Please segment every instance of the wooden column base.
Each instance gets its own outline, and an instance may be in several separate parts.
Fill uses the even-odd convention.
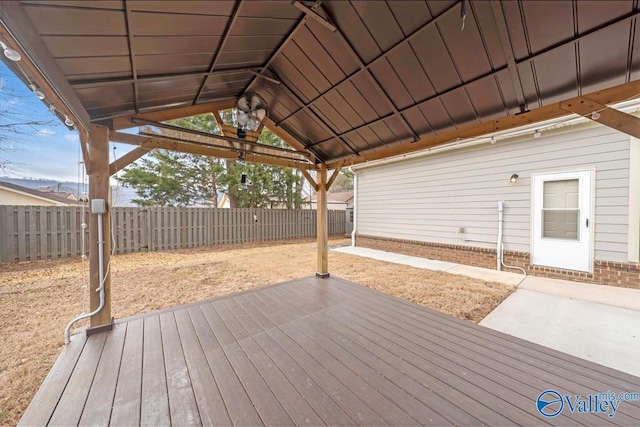
[[[111,331],[113,328],[114,323],[114,319],[112,316],[110,320],[108,323],[90,327],[86,329],[86,335],[89,336],[103,332]]]
[[[325,279],[330,277],[330,273],[326,272],[328,273],[316,273],[316,277],[319,278]]]

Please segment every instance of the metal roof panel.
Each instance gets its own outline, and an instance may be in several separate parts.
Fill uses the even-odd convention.
[[[425,117],[429,122],[434,131],[437,133],[454,128],[452,120],[447,111],[444,107],[441,100],[437,98],[421,103],[419,107]]]
[[[234,1],[226,1],[222,0],[210,1],[204,1],[198,0],[194,1],[188,0],[182,0],[178,2],[174,2],[163,0],[127,0],[127,4],[132,10],[139,11],[161,12],[173,15],[178,14],[189,14],[229,16],[233,9]]]
[[[126,35],[126,26],[123,12],[113,10],[84,9],[65,7],[50,7],[25,4],[24,9],[33,24],[39,31],[41,35]]]
[[[217,49],[222,36],[217,36],[174,36],[170,37],[152,36],[136,36],[133,40],[133,49],[135,55],[156,55],[163,54],[167,55],[189,53],[207,53],[213,55]]]
[[[629,52],[628,40],[632,27],[631,22],[602,30],[607,39],[589,37],[579,41],[579,47],[582,93],[594,92],[609,87],[624,83],[626,78],[627,63]],[[640,32],[636,28],[636,33]]]
[[[170,14],[146,12],[133,12],[131,15],[132,27],[134,36],[218,36],[222,35],[229,18],[225,16],[193,15]]]
[[[548,53],[535,60],[534,64],[537,81],[543,105],[563,100],[578,95],[578,87],[575,51],[574,46],[567,46],[565,47]]]
[[[422,66],[426,72],[435,90],[439,93],[459,84],[460,80],[458,77],[451,58],[448,53],[444,44],[436,28],[432,27],[422,32],[411,44]]]
[[[565,1],[552,1],[528,0],[523,2],[519,2],[522,8],[526,27],[526,31],[532,53],[539,52],[550,46],[571,38],[574,34],[573,15],[573,2]]]
[[[236,20],[230,32],[230,36],[265,36],[276,35],[285,36],[291,29],[296,21],[287,19],[239,17]],[[222,31],[224,27],[219,29]]]
[[[436,94],[434,89],[412,48],[408,43],[403,45],[387,56],[388,60],[409,93],[413,102],[410,104],[423,100]]]
[[[344,34],[345,37],[353,47],[358,56],[364,61],[368,62],[372,60],[382,52],[355,9],[350,2],[337,1],[329,3],[326,6],[335,22]],[[348,46],[339,46],[340,48],[344,49]]]
[[[378,118],[378,115],[368,101],[354,85],[353,83],[349,81],[339,87],[337,90],[340,94],[342,98],[354,108],[359,116],[366,122],[372,121]],[[330,97],[330,94],[326,95]]]
[[[383,51],[387,50],[404,38],[404,35],[388,5],[387,2],[381,1],[356,0],[351,2],[351,4],[362,20],[378,46]]]
[[[83,37],[77,36],[44,36],[43,40],[53,57],[56,58],[91,57],[95,57],[97,52],[101,56],[116,56],[129,55],[128,41],[126,36],[87,36]]]
[[[432,17],[426,2],[420,2],[413,0],[395,0],[387,3],[403,33],[407,35],[413,32],[432,19]]]
[[[386,59],[378,62],[370,68],[373,75],[380,84],[393,103],[398,108],[403,108],[413,104],[413,100],[407,89],[387,60]]]

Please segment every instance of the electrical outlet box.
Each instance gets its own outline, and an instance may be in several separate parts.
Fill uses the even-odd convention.
[[[94,214],[102,214],[106,213],[107,210],[106,205],[106,201],[103,199],[92,199],[91,202],[91,212]]]

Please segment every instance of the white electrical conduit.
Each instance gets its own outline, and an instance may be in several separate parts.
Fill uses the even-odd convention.
[[[501,248],[500,253],[501,251],[500,257],[501,263],[503,267],[510,269],[517,269],[521,271],[526,278],[527,274],[526,270],[520,267],[516,266],[511,266],[504,263],[504,244],[501,244]]]
[[[351,170],[354,174],[354,186],[353,209],[353,229],[351,235],[351,247],[355,247],[356,242],[357,220],[357,194],[358,190],[357,183],[357,173]]]
[[[64,333],[65,339],[65,344],[70,344],[70,335],[71,327],[77,322],[93,316],[99,313],[103,308],[105,304],[105,294],[104,285],[107,276],[104,272],[104,244],[105,244],[103,236],[103,213],[98,213],[98,251],[99,273],[99,288],[96,289],[99,293],[100,302],[98,307],[92,312],[81,315],[72,320],[67,326]]]
[[[502,247],[503,229],[503,214],[504,202],[499,200],[498,205],[498,233],[496,251],[497,255],[496,259],[497,263],[497,270],[501,272],[502,262],[502,252],[500,248]]]
[[[526,270],[520,267],[507,265],[504,262],[504,244],[499,245],[501,248],[499,256],[502,267],[504,267],[510,269],[517,269],[521,271],[526,277],[527,275]],[[480,240],[476,239],[463,238],[463,241],[468,242],[475,242],[492,244],[497,245],[497,242],[493,241]]]

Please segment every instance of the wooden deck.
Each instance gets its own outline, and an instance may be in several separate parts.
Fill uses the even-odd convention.
[[[546,419],[537,412],[536,399],[543,390],[554,389],[561,393],[583,396],[600,392],[640,392],[640,378],[635,377],[429,310],[340,279],[318,279],[312,277],[119,321],[113,331],[87,337],[83,334],[75,335],[47,377],[22,419],[21,425],[133,425],[452,425],[539,425],[543,424],[600,425],[640,425],[640,402],[621,402],[615,416],[572,413],[566,408],[558,417]]]

